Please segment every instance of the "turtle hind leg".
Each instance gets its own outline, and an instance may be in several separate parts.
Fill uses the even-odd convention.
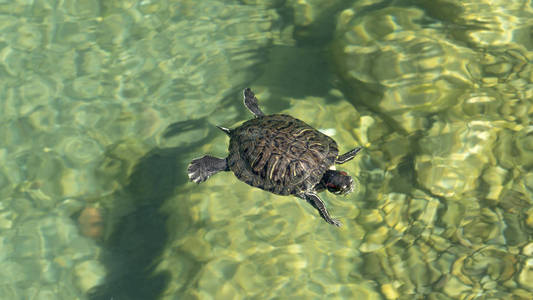
[[[313,192],[309,192],[304,194],[300,196],[306,200],[316,209],[317,209],[320,215],[327,223],[340,227],[342,226],[342,224],[339,220],[331,218],[331,217],[328,212],[323,201],[319,198],[317,194]]]
[[[226,159],[223,159],[207,155],[203,156],[203,157],[192,160],[187,169],[189,179],[194,182],[199,183],[206,181],[209,177],[221,171],[229,171]]]
[[[337,157],[335,161],[336,164],[342,164],[349,161],[355,157],[362,149],[362,147],[358,147],[348,152]]]
[[[244,96],[244,103],[247,108],[257,117],[260,117],[265,115],[261,110],[258,105],[258,100],[255,96],[255,95],[251,90],[250,88],[246,88],[243,92]]]

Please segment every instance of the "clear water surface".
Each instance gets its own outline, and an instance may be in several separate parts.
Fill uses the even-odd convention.
[[[0,299],[531,299],[533,294],[533,130],[531,123],[533,90],[533,3],[525,0],[352,1],[340,0],[184,0],[178,1],[0,0],[0,276]],[[242,106],[241,91],[246,86],[255,90],[265,113],[289,113],[335,138],[342,152],[359,145],[365,147],[355,160],[338,167],[352,175],[358,187],[348,196],[321,193],[332,215],[345,223],[340,229],[323,222],[311,206],[298,198],[278,196],[247,186],[230,173],[217,174],[200,186],[187,181],[187,162],[206,153],[226,157],[228,138],[214,126],[234,127],[253,116]]]

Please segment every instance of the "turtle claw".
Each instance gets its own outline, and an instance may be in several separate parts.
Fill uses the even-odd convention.
[[[189,179],[194,182],[198,184],[207,180],[211,176],[219,172],[228,170],[226,160],[206,155],[206,156],[192,160],[187,169]]]
[[[194,182],[199,184],[200,183],[206,180],[207,180],[208,176],[205,174],[203,174],[202,169],[199,163],[198,164],[198,159],[192,161],[189,165],[187,170],[189,179]]]
[[[244,103],[247,108],[257,117],[265,116],[264,115],[264,114],[261,110],[258,105],[258,100],[255,96],[255,95],[251,90],[250,88],[247,88],[243,90],[244,99]]]
[[[315,192],[308,192],[302,195],[298,195],[302,198],[305,199],[316,209],[317,209],[321,217],[328,223],[336,226],[341,228],[342,224],[339,220],[331,218],[331,217],[328,212],[323,201],[318,197]]]
[[[362,147],[358,147],[354,149],[337,157],[335,161],[335,164],[342,164],[351,160],[362,150]]]
[[[327,222],[329,223],[336,226],[337,227],[342,227],[343,223],[336,219],[331,219]]]

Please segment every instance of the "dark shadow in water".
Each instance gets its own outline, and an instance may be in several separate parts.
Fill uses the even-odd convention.
[[[103,285],[99,286],[90,292],[89,299],[118,299],[156,299],[165,288],[170,278],[169,274],[162,272],[154,273],[154,269],[157,265],[157,259],[161,254],[167,240],[167,233],[165,229],[165,223],[167,216],[161,213],[160,207],[171,194],[175,186],[179,182],[178,178],[175,153],[165,153],[165,151],[153,150],[140,160],[130,178],[130,182],[124,191],[134,209],[115,223],[112,233],[104,244],[105,253],[102,260],[107,269],[108,274]]]
[[[159,299],[171,280],[190,281],[184,283],[181,292],[193,285],[196,273],[202,268],[193,258],[184,256],[187,278],[172,278],[170,272],[162,271],[155,271],[163,252],[169,241],[166,225],[169,213],[162,212],[161,207],[167,200],[174,197],[175,187],[187,182],[183,155],[211,140],[214,134],[222,134],[217,130],[211,130],[206,137],[185,147],[178,147],[152,150],[139,160],[124,190],[117,192],[115,198],[125,198],[132,210],[115,222],[111,234],[103,245],[105,253],[101,259],[107,270],[107,276],[104,283],[90,291],[88,297],[92,300],[114,300]],[[222,109],[228,105],[238,106],[243,115],[247,112],[242,103],[242,89],[259,85],[269,87],[271,99],[280,99],[285,97],[304,98],[311,95],[317,97],[326,96],[330,90],[333,79],[330,64],[329,44],[334,33],[336,14],[353,2],[346,1],[323,12],[315,23],[305,27],[297,27],[293,34],[298,46],[272,45],[259,50],[251,56],[243,55],[245,57],[256,57],[264,63],[253,64],[251,75],[246,77],[247,82],[226,95],[218,105]],[[169,138],[175,135],[210,125],[206,118],[171,124],[162,137]],[[269,106],[270,114],[283,110],[283,101],[272,101],[279,106]],[[288,11],[285,15],[287,24],[293,24]]]
[[[329,69],[329,65],[327,49],[322,48],[298,47],[275,45],[270,48],[268,59],[268,67],[259,79],[256,84],[268,87],[273,100],[280,99],[284,97],[303,98],[307,96],[313,96],[318,97],[327,95],[331,87],[331,73]]]
[[[162,253],[166,246],[169,236],[166,228],[167,214],[162,212],[161,207],[169,198],[174,197],[175,186],[187,183],[186,167],[181,156],[200,144],[205,143],[205,138],[186,148],[178,147],[152,150],[139,160],[124,190],[116,193],[116,198],[125,197],[133,211],[115,221],[111,234],[103,245],[104,253],[102,261],[107,269],[107,276],[103,285],[95,287],[87,297],[92,300],[115,300],[158,299],[165,290],[170,280],[187,280],[187,278],[172,278],[169,272],[154,272],[157,266]],[[168,128],[165,137],[170,137],[174,133],[186,131],[195,128],[190,122],[178,122]]]

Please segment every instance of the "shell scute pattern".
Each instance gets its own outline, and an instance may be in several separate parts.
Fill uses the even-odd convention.
[[[250,88],[243,89],[244,104],[255,117],[234,129],[216,126],[230,137],[229,154],[225,159],[208,155],[199,158],[193,159],[187,168],[187,173],[191,181],[198,183],[204,182],[211,176],[222,171],[232,171],[238,179],[252,186],[280,195],[292,195],[305,200],[315,208],[325,222],[339,227],[343,224],[330,216],[325,204],[316,193],[326,190],[335,194],[346,194],[351,192],[353,188],[353,179],[346,172],[329,169],[335,164],[343,164],[351,160],[361,151],[363,147],[358,147],[338,156],[338,147],[334,140],[303,122],[288,115],[277,114],[265,115],[259,107],[257,98]]]
[[[233,132],[229,148],[228,166],[238,178],[250,185],[258,187],[277,194],[284,195],[293,194],[312,189],[320,180],[327,169],[333,164],[338,153],[337,146],[334,140],[314,129],[302,121],[287,115],[268,115],[247,121]]]

